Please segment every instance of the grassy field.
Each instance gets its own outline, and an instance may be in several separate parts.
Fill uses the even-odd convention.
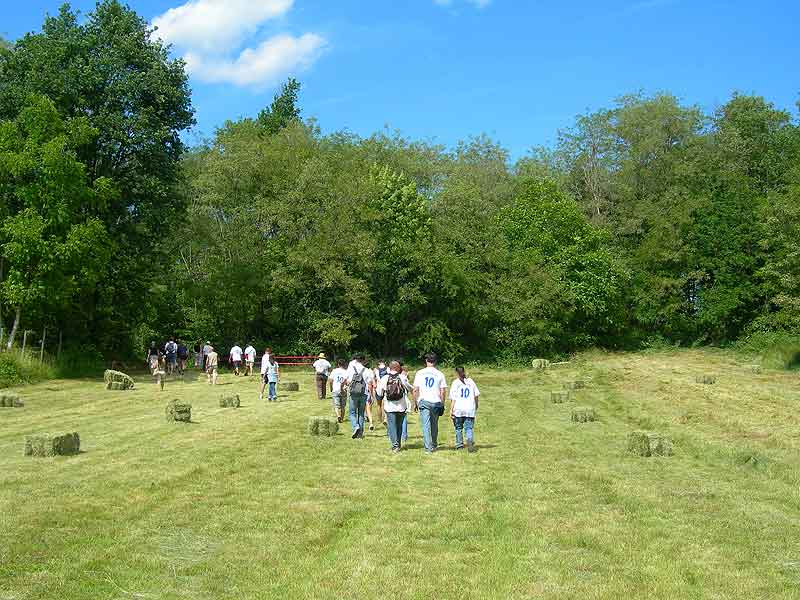
[[[393,457],[382,428],[362,440],[351,440],[345,429],[334,439],[312,439],[304,434],[307,415],[330,413],[330,406],[312,397],[311,377],[298,373],[284,378],[301,382],[301,391],[276,404],[258,404],[254,381],[224,374],[216,390],[199,381],[170,383],[163,393],[142,376],[135,392],[105,392],[100,380],[60,380],[19,389],[27,401],[23,409],[0,409],[0,599],[418,598],[423,599],[471,598],[800,598],[800,382],[797,374],[775,371],[753,374],[737,356],[712,350],[641,354],[586,354],[567,366],[545,372],[476,370],[472,373],[484,393],[476,429],[477,454],[453,451],[453,429],[443,420],[445,450],[431,456],[423,455],[417,416],[412,417],[410,450]],[[24,435],[33,432],[81,432],[81,455],[37,460],[22,456]],[[671,458],[637,458],[625,452],[625,435],[635,428],[666,432],[676,444]],[[193,403],[193,424],[167,424],[162,413],[167,400],[178,397]],[[554,405],[545,396],[576,377],[589,383],[572,404]],[[587,424],[570,423],[570,410],[576,403],[595,407],[600,420]],[[243,406],[237,410],[218,408],[220,392],[242,393]],[[716,374],[716,385],[695,384],[699,374]]]

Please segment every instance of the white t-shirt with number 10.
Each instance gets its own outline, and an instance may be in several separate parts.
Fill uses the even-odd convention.
[[[343,383],[347,380],[348,374],[346,370],[338,367],[331,372],[330,377],[332,385],[332,394],[341,394],[342,388]]]
[[[442,403],[440,390],[447,388],[445,377],[443,373],[434,367],[427,367],[415,373],[414,384],[414,388],[418,388],[418,402],[426,401],[430,403]]]
[[[476,400],[480,393],[475,383],[472,379],[467,377],[463,382],[457,378],[453,381],[450,390],[450,397],[452,404],[452,412],[455,417],[469,417],[474,418],[476,415]]]

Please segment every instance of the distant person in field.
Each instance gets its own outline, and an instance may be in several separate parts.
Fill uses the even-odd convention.
[[[332,365],[326,358],[325,352],[321,352],[316,360],[312,365],[315,372],[315,380],[318,399],[322,400],[326,398],[326,388],[330,370]]]
[[[387,419],[387,429],[392,451],[399,454],[402,446],[404,426],[407,417],[408,403],[408,395],[413,389],[407,378],[402,372],[401,366],[398,361],[391,361],[386,372],[379,381],[378,385],[383,393],[383,406]]]
[[[271,347],[266,347],[263,355],[262,355],[260,371],[261,377],[261,384],[259,396],[259,401],[263,400],[264,391],[269,382],[268,373],[272,351]]]
[[[374,401],[375,385],[374,370],[370,368],[369,360],[365,358],[362,358],[363,365],[370,373],[372,384],[368,387],[365,409],[365,415],[369,430],[374,431],[373,417],[372,412]]]
[[[357,355],[351,362],[347,372],[347,384],[349,395],[349,413],[352,429],[352,439],[364,438],[365,412],[367,399],[371,391],[373,375],[372,377],[372,371],[364,365],[365,359],[363,355]]]
[[[377,419],[382,422],[384,426],[387,426],[387,418],[384,412],[383,406],[384,394],[384,390],[380,387],[379,383],[388,372],[388,369],[384,361],[379,361],[378,366],[374,369],[375,383],[374,405],[377,409]]]
[[[269,357],[269,363],[267,369],[268,393],[268,401],[278,401],[277,390],[277,384],[279,380],[279,365],[271,355]]]
[[[162,355],[161,352],[157,346],[155,341],[151,341],[150,345],[147,351],[146,358],[146,362],[151,373],[155,376],[156,371],[159,369],[159,361]]]
[[[204,361],[203,350],[201,345],[199,342],[194,345],[195,361],[195,368],[202,369],[204,365]]]
[[[206,372],[208,383],[211,385],[216,385],[218,376],[219,356],[212,346],[209,343],[208,348],[209,350],[206,356]]]
[[[426,367],[415,373],[413,389],[414,400],[419,410],[425,452],[429,454],[435,452],[438,448],[438,420],[443,414],[447,386],[444,374],[436,368],[437,358],[435,354],[430,353],[425,356]]]
[[[241,347],[236,343],[230,350],[230,359],[236,376],[240,376],[240,370],[242,362],[242,356],[243,352]]]
[[[338,359],[336,368],[331,372],[328,380],[332,397],[334,412],[338,422],[342,423],[344,416],[344,411],[346,403],[347,393],[347,385],[346,383],[348,375],[346,367],[346,363],[344,359]]]
[[[155,380],[156,385],[163,391],[165,387],[166,374],[167,362],[164,356],[160,356],[157,365],[156,369],[153,373]]]
[[[256,358],[256,351],[254,347],[251,342],[244,350],[245,364],[245,376],[251,376],[253,372],[253,369]]]
[[[181,376],[183,375],[186,369],[189,356],[189,351],[186,345],[182,340],[178,340],[178,347],[177,352],[178,366],[177,364],[178,371]]]
[[[178,346],[173,337],[171,337],[165,346],[166,364],[166,373],[171,374],[175,372],[177,365],[177,358]]]
[[[203,360],[202,363],[202,368],[205,372],[207,369],[207,359],[208,355],[212,349],[210,341],[206,341],[206,342],[202,349]]]
[[[416,412],[416,404],[411,401],[411,394],[407,394],[405,402],[406,404],[406,417],[403,421],[401,438],[402,442],[406,442],[408,439],[408,425],[409,417],[412,412]],[[410,381],[409,376],[409,372],[406,366],[401,363],[401,372],[407,381]]]
[[[466,434],[466,445],[469,452],[475,452],[474,437],[474,426],[478,405],[478,400],[480,393],[473,379],[467,377],[463,367],[455,367],[456,376],[450,388],[450,396],[451,404],[450,415],[454,424],[455,432],[456,450],[464,448],[464,434]]]

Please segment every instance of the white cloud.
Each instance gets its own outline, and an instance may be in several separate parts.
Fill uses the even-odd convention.
[[[153,25],[158,28],[157,35],[162,39],[178,47],[213,52],[230,50],[238,45],[243,38],[254,34],[260,25],[267,21],[285,15],[291,8],[294,0],[190,0],[184,4],[170,9],[153,20]]]
[[[190,52],[185,55],[188,71],[199,80],[209,83],[230,83],[240,86],[259,86],[273,84],[288,73],[305,68],[311,65],[325,47],[325,40],[316,34],[307,33],[299,37],[288,35],[279,35],[269,39],[255,47],[243,50],[237,58],[231,59],[210,57]]]
[[[326,41],[314,32],[297,36],[283,34],[258,42],[259,33],[266,22],[285,16],[294,5],[294,0],[188,0],[184,4],[168,10],[154,19],[153,24],[157,29],[156,35],[182,51],[189,73],[200,81],[212,83],[229,83],[240,86],[260,87],[275,83],[283,76],[311,65],[325,47]]]

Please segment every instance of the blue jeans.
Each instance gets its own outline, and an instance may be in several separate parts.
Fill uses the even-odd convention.
[[[438,447],[438,431],[439,411],[442,407],[442,403],[431,403],[427,401],[422,401],[419,405],[419,412],[424,445],[426,451],[432,451]]]
[[[367,398],[366,394],[350,394],[349,409],[349,416],[353,432],[360,430],[360,436],[363,437],[364,430],[366,402]]]
[[[403,420],[402,425],[401,440],[404,442],[408,440],[408,413],[403,413],[407,416]]]
[[[277,395],[276,388],[277,382],[270,381],[269,383],[268,381],[268,398],[270,401],[275,400],[277,399]]]
[[[389,439],[393,449],[401,447],[402,434],[405,427],[406,419],[406,412],[386,412],[387,422],[387,430]]]
[[[463,448],[464,445],[463,433],[466,433],[466,439],[468,444],[474,443],[474,427],[475,417],[453,417],[455,430],[456,448]]]

